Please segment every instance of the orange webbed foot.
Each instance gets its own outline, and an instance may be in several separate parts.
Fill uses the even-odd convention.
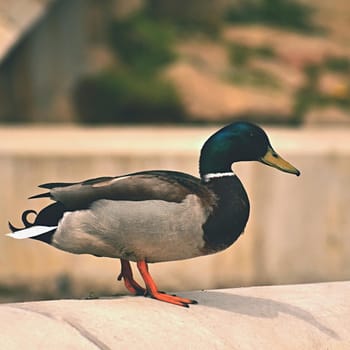
[[[187,307],[191,304],[197,304],[197,301],[185,298],[180,297],[175,295],[170,295],[163,292],[158,291],[158,289],[149,272],[147,264],[145,261],[138,261],[137,266],[144,281],[147,289],[147,291],[152,298],[165,302],[180,306]]]
[[[180,297],[175,295],[171,295],[164,293],[158,292],[156,292],[152,294],[150,292],[150,296],[155,299],[176,305],[185,307],[189,307],[190,304],[197,304],[197,301],[185,298]]]

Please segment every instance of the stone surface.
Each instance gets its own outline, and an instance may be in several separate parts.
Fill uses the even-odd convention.
[[[176,46],[176,51],[182,61],[189,63],[196,67],[200,68],[203,74],[208,74],[213,75],[217,77],[226,73],[230,69],[231,65],[227,48],[223,45],[214,41],[206,40],[195,40],[191,39],[181,43]]]
[[[200,303],[187,309],[142,297],[121,297],[110,299],[88,300],[64,300],[0,305],[0,348],[8,350],[27,349],[104,349],[236,349],[245,350],[284,349],[333,350],[350,349],[350,282],[268,287],[261,287],[180,293],[181,295],[196,299]]]
[[[340,42],[347,46],[349,45],[349,39],[350,37],[348,29],[350,17],[349,4],[348,0],[337,0],[336,3],[328,0],[298,0],[307,6],[311,6],[313,12],[312,15],[313,21],[316,25],[325,30],[327,34],[332,40]]]
[[[0,63],[8,52],[33,24],[46,12],[47,8],[52,1],[53,0],[42,0],[38,1],[32,0],[18,0],[9,2],[5,1],[0,1]]]
[[[350,83],[348,79],[347,74],[342,73],[332,73],[328,72],[321,75],[318,84],[318,88],[321,93],[327,96],[344,100],[349,98],[350,94]]]
[[[339,107],[332,106],[332,107],[317,108],[313,108],[305,114],[305,125],[324,125],[322,126],[329,125],[350,125],[350,113],[346,110]]]
[[[350,219],[349,212],[350,194],[348,190],[350,175],[350,128],[312,128],[302,129],[267,128],[273,147],[284,157],[301,170],[302,174],[299,178],[256,163],[237,163],[234,168],[247,190],[251,203],[251,215],[244,235],[231,247],[224,252],[206,257],[175,262],[150,265],[151,271],[160,288],[166,290],[191,290],[239,286],[244,285],[312,282],[350,279]],[[41,183],[59,181],[74,181],[106,175],[115,175],[147,169],[169,169],[182,171],[197,175],[199,150],[205,139],[218,127],[146,127],[90,128],[0,127],[0,166],[1,170],[0,233],[8,233],[7,220],[20,227],[20,214],[27,208],[39,209],[50,202],[46,200],[26,200],[29,196],[41,192],[36,186]],[[18,241],[0,235],[0,286],[25,290],[19,300],[27,298],[30,290],[34,296],[52,295],[85,296],[91,291],[104,294],[125,293],[124,284],[115,282],[119,270],[119,262],[115,260],[68,254],[39,242],[29,240]]]
[[[301,70],[296,68],[281,61],[277,60],[273,60],[251,59],[249,65],[249,66],[255,69],[261,70],[268,73],[272,75],[272,77],[276,78],[281,85],[288,90],[294,91],[304,85],[306,81],[306,77]]]
[[[338,43],[325,37],[319,36],[312,36],[269,27],[261,25],[243,26],[233,26],[226,29],[224,35],[227,40],[240,43],[252,47],[258,47],[265,46],[273,48],[277,56],[283,61],[292,66],[300,68],[310,64],[318,64],[328,57],[350,57],[350,51],[349,47]]]
[[[217,76],[205,73],[197,67],[185,62],[179,62],[171,66],[167,72],[167,77],[172,80],[178,90],[186,109],[189,114],[189,120],[201,120],[214,122],[218,120],[225,121],[232,121],[232,118],[239,119],[241,115],[259,115],[260,120],[264,120],[264,116],[268,116],[269,119],[274,118],[280,121],[289,119],[292,113],[293,105],[293,96],[276,89],[261,89],[256,86],[246,86],[226,81]]]

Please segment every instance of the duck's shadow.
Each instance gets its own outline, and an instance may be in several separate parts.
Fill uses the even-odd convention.
[[[336,339],[340,339],[339,335],[336,332],[320,323],[311,313],[299,307],[289,304],[265,298],[230,294],[218,291],[204,291],[196,296],[198,301],[201,305],[250,316],[260,318],[273,318],[278,317],[279,314],[283,313],[294,317],[311,325],[330,337]]]

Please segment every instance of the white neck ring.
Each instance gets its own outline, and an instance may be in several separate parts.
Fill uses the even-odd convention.
[[[217,173],[210,173],[203,175],[203,178],[204,182],[208,182],[212,179],[225,177],[234,176],[235,176],[234,172],[219,172]]]

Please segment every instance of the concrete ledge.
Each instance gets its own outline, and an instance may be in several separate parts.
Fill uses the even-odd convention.
[[[198,300],[199,304],[187,309],[140,297],[127,296],[94,300],[66,300],[8,304],[0,305],[0,348],[8,350],[15,349],[196,349],[299,349],[350,349],[350,281],[329,283],[216,290],[180,293],[182,295]]]

